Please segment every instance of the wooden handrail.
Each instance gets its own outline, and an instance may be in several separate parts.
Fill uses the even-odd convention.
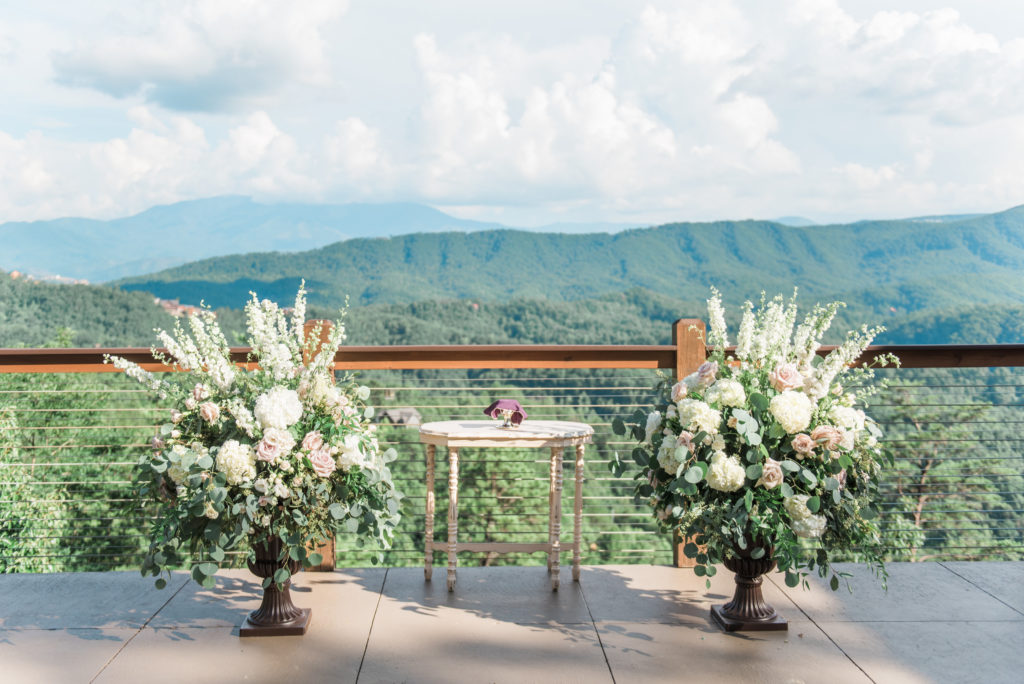
[[[362,370],[379,369],[459,369],[482,368],[515,369],[543,368],[562,369],[602,368],[613,369],[676,369],[678,348],[674,345],[433,345],[429,346],[346,346],[339,349],[335,358],[338,369]],[[105,354],[122,356],[153,372],[169,370],[155,360],[149,350],[144,348],[80,348],[76,349],[0,349],[0,373],[115,372],[113,365],[102,363]],[[899,357],[903,368],[951,368],[1024,366],[1024,344],[1001,344],[997,345],[882,345],[869,347],[859,361],[890,353]],[[249,348],[235,346],[232,350],[232,360],[241,365],[246,365]],[[825,346],[817,352],[823,356],[835,347]]]

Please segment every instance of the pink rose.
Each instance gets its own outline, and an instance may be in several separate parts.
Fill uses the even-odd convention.
[[[694,435],[688,431],[682,431],[679,435],[677,439],[677,446],[685,446],[688,451],[693,452],[693,445],[692,440]]]
[[[301,448],[310,452],[318,450],[323,446],[324,442],[321,433],[318,431],[312,431],[307,433],[303,439],[301,444]]]
[[[197,401],[194,397],[190,396],[186,398],[184,404],[185,408],[190,411],[195,409],[197,405]]]
[[[780,392],[800,388],[804,385],[804,379],[798,370],[796,365],[791,363],[786,363],[778,366],[770,373],[769,378],[772,387]]]
[[[328,448],[321,448],[312,452],[309,457],[312,467],[317,474],[322,477],[329,477],[336,467],[335,462]]]
[[[673,402],[677,402],[688,394],[689,389],[684,379],[684,381],[677,382],[671,389],[671,399]]]
[[[277,460],[281,454],[282,450],[277,444],[268,441],[265,439],[260,441],[256,449],[258,458],[263,461],[269,462],[273,462]]]
[[[266,506],[271,504],[272,500],[269,496],[261,496],[258,501],[258,505],[262,507],[262,506]]]
[[[821,445],[828,450],[833,450],[842,442],[843,434],[835,427],[827,425],[822,425],[815,428],[811,433],[810,438],[817,444]]]
[[[762,467],[762,474],[756,484],[764,487],[767,489],[772,489],[780,485],[783,480],[783,474],[780,462],[768,458]]]
[[[218,419],[220,414],[218,405],[216,403],[207,401],[200,405],[199,409],[200,411],[200,415],[207,423],[213,423]]]
[[[801,433],[796,435],[792,441],[792,447],[800,459],[809,456],[813,456],[816,443],[812,437],[804,433]]]
[[[718,368],[718,363],[714,361],[706,361],[699,366],[697,370],[698,378],[701,386],[706,387],[711,385],[716,379]]]
[[[847,478],[847,472],[844,467],[836,476],[839,483],[839,488],[844,489]]]
[[[199,383],[194,386],[192,393],[193,398],[197,401],[201,401],[208,398],[210,395],[209,389],[203,384]]]
[[[176,409],[171,409],[170,414],[170,418],[172,423],[176,424],[180,422],[184,416],[184,414]]]

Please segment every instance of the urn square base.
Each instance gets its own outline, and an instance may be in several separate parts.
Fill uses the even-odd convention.
[[[239,629],[239,637],[268,636],[296,636],[303,635],[307,632],[311,619],[311,609],[301,609],[301,615],[291,620],[284,622],[262,625],[253,624],[247,616]]]
[[[734,619],[723,614],[722,610],[723,606],[711,606],[711,616],[714,622],[726,632],[743,631],[788,631],[788,624],[786,620],[777,614],[769,620],[753,620],[747,621]]]

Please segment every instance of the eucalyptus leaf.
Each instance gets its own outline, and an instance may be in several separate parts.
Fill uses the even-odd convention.
[[[809,486],[813,487],[817,483],[817,479],[815,475],[810,470],[806,469],[802,469],[800,472],[800,476]]]
[[[684,478],[688,483],[694,484],[698,483],[704,479],[704,471],[700,468],[696,466],[692,466],[685,472]]]
[[[283,567],[274,572],[273,581],[279,584],[281,584],[289,579],[291,575],[288,569]]]
[[[693,558],[696,557],[699,551],[699,547],[692,542],[689,542],[684,545],[683,550],[684,555],[689,558]]]
[[[158,589],[163,589],[166,587],[167,583],[166,579],[160,576],[155,582],[155,587]]]
[[[830,581],[830,587],[833,591],[837,591],[839,588],[839,579],[837,575],[833,575]]]
[[[785,583],[788,587],[794,588],[798,586],[800,581],[799,577],[797,574],[787,571],[785,575]]]
[[[789,484],[784,481],[780,486],[781,495],[785,498],[790,498],[794,496],[794,492]]]
[[[769,407],[770,403],[767,397],[760,393],[756,392],[752,392],[748,397],[748,401],[753,407],[759,411],[766,411]]]
[[[213,560],[218,562],[218,563],[223,561],[225,557],[225,551],[219,546],[215,546],[210,552],[210,556]]]
[[[755,560],[762,558],[765,554],[765,549],[762,547],[756,547],[750,551],[750,557]]]
[[[201,573],[206,576],[211,576],[217,573],[218,567],[217,563],[211,563],[208,562],[197,565]]]
[[[612,429],[613,433],[620,436],[625,435],[626,429],[625,424],[621,418],[617,417],[612,421]]]
[[[322,554],[315,552],[308,554],[308,558],[310,565],[317,566],[323,563],[323,558]]]
[[[827,477],[824,483],[824,487],[826,491],[830,491],[838,489],[839,485],[839,481],[835,478],[831,477]]]
[[[782,461],[780,465],[783,470],[788,472],[793,473],[797,472],[801,470],[801,466],[797,462],[787,459]]]
[[[747,467],[746,470],[746,477],[751,480],[756,481],[761,477],[763,470],[763,466],[760,464],[755,464]]]
[[[808,499],[806,503],[807,508],[813,513],[817,513],[820,509],[821,502],[818,496],[813,496]]]
[[[703,565],[698,565],[694,567],[694,574],[700,577],[706,576],[707,572],[707,566]]]

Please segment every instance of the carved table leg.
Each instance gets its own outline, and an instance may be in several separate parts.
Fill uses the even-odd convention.
[[[581,444],[576,446],[574,506],[574,531],[573,542],[572,575],[573,580],[578,582],[580,578],[580,569],[582,534],[582,492],[584,472],[584,456],[585,446]]]
[[[559,587],[560,557],[561,510],[562,475],[562,461],[563,447],[552,447],[552,485],[553,489],[552,532],[550,542],[551,550],[549,555],[551,562],[551,574],[552,590],[557,591]]]
[[[453,591],[456,579],[457,551],[457,504],[458,482],[458,449],[449,447],[449,499],[448,522],[448,562],[447,583],[449,592]]]
[[[435,469],[435,445],[429,443],[426,447],[426,498],[425,549],[424,572],[426,582],[432,579],[433,546],[434,534],[435,499],[434,485]]]

